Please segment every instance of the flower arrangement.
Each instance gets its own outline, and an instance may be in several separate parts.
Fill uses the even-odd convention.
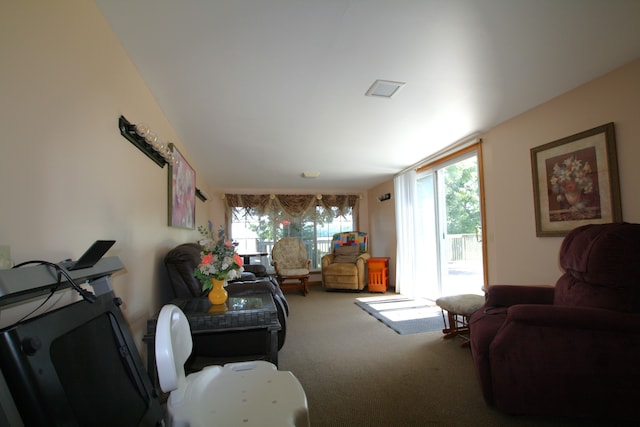
[[[201,248],[201,261],[194,271],[194,276],[201,282],[203,291],[209,290],[212,286],[211,279],[214,278],[220,280],[232,280],[241,277],[243,270],[243,259],[237,254],[236,249],[237,243],[232,243],[226,236],[225,230],[221,227],[215,236],[213,230],[213,223],[209,220],[207,229],[203,226],[198,226],[198,231],[203,235],[203,239],[199,240]]]
[[[564,160],[561,164],[556,163],[553,168],[553,172],[550,179],[551,189],[557,196],[557,201],[561,203],[564,199],[571,205],[575,205],[580,201],[580,197],[583,193],[586,194],[593,192],[593,182],[590,176],[592,170],[589,162],[583,162],[574,156],[570,156]]]

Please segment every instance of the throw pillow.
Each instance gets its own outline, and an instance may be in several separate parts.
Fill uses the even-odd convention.
[[[357,259],[360,254],[358,246],[342,246],[335,249],[334,263],[348,263],[355,264]]]

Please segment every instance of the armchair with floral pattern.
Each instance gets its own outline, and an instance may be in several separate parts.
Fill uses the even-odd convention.
[[[282,290],[286,290],[293,287],[297,288],[299,287],[305,296],[308,292],[308,281],[310,273],[310,265],[311,261],[308,256],[306,248],[300,239],[291,237],[285,237],[276,242],[272,250],[272,263],[276,272],[276,278]],[[295,285],[284,283],[288,280],[297,280]]]

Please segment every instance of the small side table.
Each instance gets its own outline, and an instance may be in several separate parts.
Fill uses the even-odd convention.
[[[386,292],[387,290],[389,279],[389,257],[372,257],[367,260],[368,272],[368,288],[369,292]]]

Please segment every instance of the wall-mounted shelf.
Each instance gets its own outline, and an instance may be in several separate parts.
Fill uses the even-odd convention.
[[[147,143],[145,139],[136,133],[136,126],[128,121],[124,116],[119,116],[119,127],[121,135],[123,136],[155,162],[155,163],[163,169],[167,161],[158,151],[154,150],[152,146]]]

